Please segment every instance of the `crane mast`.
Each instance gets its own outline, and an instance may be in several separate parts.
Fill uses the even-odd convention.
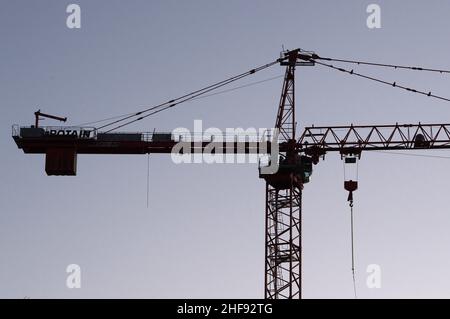
[[[275,126],[278,131],[280,144],[285,145],[285,149],[279,155],[278,171],[273,174],[260,174],[260,178],[264,178],[266,182],[265,212],[265,299],[295,298],[301,298],[301,260],[302,256],[301,243],[301,230],[302,190],[304,181],[302,164],[302,160],[307,158],[299,156],[296,147],[295,91],[295,70],[297,65],[314,65],[312,63],[299,60],[299,50],[294,50],[286,53],[287,59],[281,62],[286,68],[283,85]]]

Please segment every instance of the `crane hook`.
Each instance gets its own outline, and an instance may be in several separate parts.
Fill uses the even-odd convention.
[[[357,190],[358,186],[358,182],[356,181],[350,180],[348,181],[344,181],[344,187],[349,193],[347,200],[349,203],[350,207],[353,207],[353,192]]]

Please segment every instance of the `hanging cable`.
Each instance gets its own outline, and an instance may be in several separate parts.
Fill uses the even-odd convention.
[[[212,91],[236,81],[270,67],[278,63],[284,59],[277,59],[277,60],[267,64],[263,65],[227,79],[213,84],[203,88],[184,95],[166,102],[144,109],[140,111],[124,117],[124,118],[108,123],[97,128],[97,130],[119,123],[138,116],[141,117],[129,121],[124,124],[115,127],[107,131],[108,132],[141,120],[149,116],[172,107],[174,106],[193,99],[204,94]],[[140,116],[140,115],[155,110],[159,111],[144,116]]]
[[[149,206],[149,191],[150,175],[150,153],[147,153],[147,184],[147,209]]]
[[[366,65],[371,66],[382,67],[398,69],[405,69],[419,71],[435,72],[443,74],[444,73],[450,73],[450,70],[440,69],[426,68],[414,66],[409,66],[390,64],[377,63],[364,61],[350,60],[342,59],[328,58],[322,57],[315,55],[314,59],[337,62],[347,63],[361,65]]]
[[[405,90],[409,92],[420,94],[449,102],[450,102],[450,99],[445,97],[439,96],[431,93],[431,91],[427,92],[422,91],[407,87],[400,85],[395,82],[392,83],[390,82],[373,77],[361,74],[361,73],[354,72],[354,70],[349,70],[342,68],[333,66],[333,65],[315,61],[311,59],[310,61],[313,61],[318,64],[326,67],[346,73],[377,82],[391,86],[397,88]]]
[[[358,189],[358,174],[359,176],[358,160],[360,156],[360,153],[348,153],[342,155],[344,172],[344,188],[349,192],[347,200],[349,202],[350,212],[350,218],[351,226],[350,224],[351,234],[351,264],[353,283],[353,287],[355,299],[357,299],[356,281],[355,260],[354,237],[354,225],[353,202],[353,192]]]
[[[350,208],[351,218],[351,245],[352,265],[352,270],[353,284],[354,296],[356,300],[357,298],[356,282],[355,267],[355,259],[354,240],[354,224],[353,205],[353,199],[352,199],[349,204]]]

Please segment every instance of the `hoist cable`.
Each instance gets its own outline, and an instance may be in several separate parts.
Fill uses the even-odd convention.
[[[356,181],[354,181],[355,185],[351,186],[347,186],[347,182],[344,183],[344,188],[349,191],[349,194],[347,200],[349,204],[350,210],[350,230],[351,252],[351,266],[353,285],[354,298],[357,299],[356,277],[355,260],[355,256],[354,233],[354,213],[353,208],[354,204],[353,197],[353,193],[357,188],[357,183],[359,172],[359,166],[357,161],[352,163],[355,164],[356,162]],[[351,162],[347,162],[346,159],[343,162],[344,181],[347,181],[346,170],[346,164]],[[350,178],[350,183],[352,180]]]
[[[350,201],[351,222],[351,244],[352,272],[353,282],[353,286],[354,296],[356,300],[357,298],[356,282],[355,267],[355,259],[354,240],[354,224],[353,205],[353,201]]]
[[[149,206],[149,195],[150,177],[150,153],[151,152],[147,153],[147,178],[146,182],[147,190],[147,199],[146,203],[147,205],[147,209]]]

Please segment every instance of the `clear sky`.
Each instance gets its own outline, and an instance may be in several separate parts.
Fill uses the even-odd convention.
[[[263,298],[264,258],[264,182],[259,180],[256,164],[175,165],[167,154],[150,156],[150,206],[146,206],[147,156],[79,156],[77,177],[46,177],[43,155],[24,155],[11,139],[11,124],[32,125],[35,110],[68,117],[71,125],[130,112],[170,99],[277,58],[282,47],[315,50],[319,55],[449,69],[450,1],[430,1],[236,1],[112,1],[1,1],[0,6],[0,145],[1,149],[0,232],[0,298],[64,298],[127,297],[148,298]],[[450,160],[364,152],[359,168],[360,189],[355,193],[356,261],[358,294],[361,298],[430,297],[450,297],[450,213],[445,191],[450,185]],[[450,104],[386,87],[316,66],[297,69],[297,109],[299,130],[306,125],[378,124],[448,122]],[[303,295],[307,298],[352,298],[349,214],[343,183],[343,167],[338,155],[330,155],[317,166],[303,193],[304,268]],[[134,131],[169,131],[180,126],[191,128],[195,119],[202,119],[205,127],[270,127],[274,125],[282,78],[243,89],[189,103],[127,128]],[[359,71],[450,97],[448,75],[358,67]],[[72,2],[81,5],[81,30],[66,28],[66,6]],[[66,266],[77,263],[82,268],[82,288],[66,288]],[[379,264],[382,271],[382,288],[370,289],[365,285],[368,264]],[[381,29],[368,29],[366,7],[373,2],[381,6]],[[280,75],[285,71],[278,65],[240,83],[244,84]],[[426,154],[450,156],[448,152],[430,151]]]

